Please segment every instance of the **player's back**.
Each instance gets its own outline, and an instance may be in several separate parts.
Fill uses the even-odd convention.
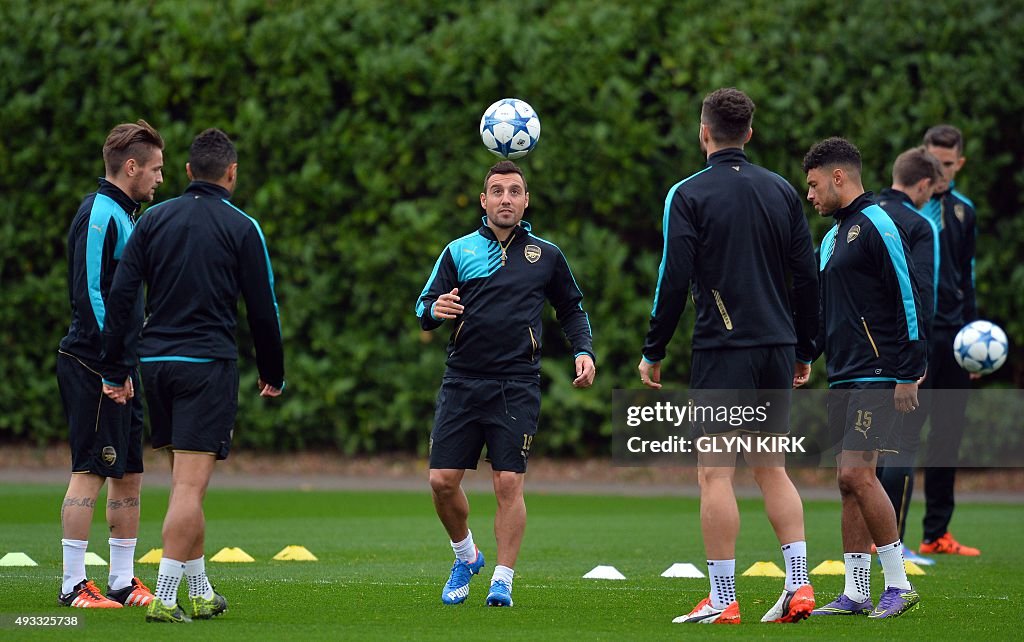
[[[260,229],[256,222],[228,202],[229,193],[223,187],[198,181],[192,183],[182,196],[153,208],[140,220],[137,231],[144,240],[146,260],[144,276],[148,286],[147,306],[150,311],[139,348],[139,358],[175,356],[203,358],[232,359],[237,357],[235,330],[237,322],[237,303],[244,279],[263,278],[269,273],[269,258],[265,274],[245,274],[243,254],[265,250]]]
[[[748,162],[740,149],[726,149],[711,155],[708,169],[681,185],[680,195],[689,201],[697,237],[691,293],[698,313],[693,340],[694,349],[710,348],[791,345],[797,341],[790,301],[788,280],[790,273],[796,293],[794,304],[805,317],[817,306],[816,273],[810,234],[796,191],[781,176]]]

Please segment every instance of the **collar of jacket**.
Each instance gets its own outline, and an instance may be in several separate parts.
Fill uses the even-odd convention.
[[[231,195],[227,189],[219,185],[203,181],[195,180],[189,184],[185,191],[186,194],[209,196],[225,200],[229,200]]]
[[[875,204],[874,195],[870,192],[864,192],[853,200],[850,204],[845,207],[838,209],[833,213],[833,217],[838,221],[842,220],[851,214],[859,212],[871,205]]]
[[[490,240],[497,241],[497,239],[493,232],[488,225],[486,215],[480,218],[482,225],[479,231],[481,235]],[[521,228],[528,233],[532,231],[529,221],[521,220],[516,228]],[[518,231],[514,227],[513,232]]]
[[[951,181],[947,188],[944,192],[937,192],[932,195],[932,200],[940,200],[951,193],[955,187],[955,181]]]
[[[99,187],[97,193],[107,196],[113,200],[127,213],[132,215],[137,214],[140,204],[132,199],[117,186],[102,177],[98,179],[99,183]]]
[[[739,148],[727,148],[716,151],[707,158],[707,165],[734,164],[740,162],[745,163],[749,162],[743,150]]]
[[[879,194],[879,199],[886,199],[899,200],[904,204],[916,210],[917,209],[909,195],[902,191],[890,187],[882,190]]]

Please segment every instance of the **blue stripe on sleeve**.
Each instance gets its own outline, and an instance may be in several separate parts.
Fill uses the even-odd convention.
[[[677,183],[670,188],[665,200],[663,212],[663,255],[662,260],[659,266],[659,273],[652,307],[651,316],[655,316],[659,299],[661,287],[667,262],[668,243],[669,235],[669,219],[671,204],[674,197],[680,186],[699,175],[711,169],[711,165],[701,170]]]
[[[105,318],[105,303],[102,296],[101,283],[103,264],[103,251],[108,227],[112,218],[120,208],[111,198],[101,194],[96,194],[92,206],[88,223],[85,260],[87,285],[90,301],[97,324],[98,330],[103,331]],[[119,239],[119,244],[124,242]]]
[[[834,251],[835,245],[835,241],[838,231],[838,223],[836,223],[826,234],[822,241],[819,251],[819,271],[823,271]]]
[[[415,312],[417,317],[422,317],[425,310],[425,306],[422,302],[423,297],[428,293],[436,277],[442,261],[449,248],[447,246],[435,262],[433,269],[417,301]],[[433,306],[431,309],[431,316],[433,316]]]
[[[895,224],[885,211],[879,205],[870,205],[862,211],[874,225],[883,241],[895,270],[907,321],[909,340],[919,340],[919,328],[913,290],[910,280],[909,271],[900,236]]]
[[[281,328],[278,304],[274,290],[274,276],[266,243],[262,230],[258,222],[242,210],[226,199],[220,199],[226,204],[247,218],[254,226],[262,243],[268,276],[271,296],[279,328],[279,332],[282,332]]]
[[[933,316],[937,308],[938,287],[939,279],[940,259],[941,255],[939,234],[940,232],[937,224],[921,210],[911,207],[912,210],[916,212],[924,218],[931,228],[933,235],[933,254],[934,258],[933,267]]]

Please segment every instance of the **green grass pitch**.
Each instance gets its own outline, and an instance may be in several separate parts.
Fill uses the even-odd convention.
[[[207,639],[473,639],[575,640],[668,639],[696,634],[670,622],[708,593],[707,580],[659,577],[674,562],[690,562],[705,570],[695,499],[656,497],[565,496],[528,493],[529,524],[517,571],[512,610],[483,606],[495,553],[492,531],[494,497],[473,493],[471,526],[489,564],[473,582],[468,603],[454,607],[441,605],[439,597],[453,557],[426,490],[415,493],[228,490],[213,488],[207,497],[207,558],[224,546],[239,546],[258,560],[254,563],[207,565],[212,581],[229,600],[229,611],[218,619],[188,624],[188,637]],[[781,592],[781,578],[738,577],[738,591],[744,623],[737,627],[703,627],[698,634],[725,637],[940,639],[963,638],[1003,639],[1019,637],[1024,590],[1023,505],[964,504],[957,508],[953,531],[961,540],[983,548],[982,558],[943,558],[922,577],[912,578],[922,596],[922,607],[895,621],[869,621],[865,618],[813,618],[797,625],[762,625],[758,620]],[[5,622],[0,639],[60,638],[81,640],[166,639],[183,635],[182,626],[145,623],[143,609],[99,612],[55,606],[60,570],[58,510],[63,488],[52,486],[0,485],[0,554],[21,550],[40,564],[36,567],[1,567],[0,615]],[[738,571],[761,559],[782,564],[778,547],[758,500],[741,501],[742,527],[737,563]],[[838,502],[816,501],[805,504],[810,567],[826,559],[841,559]],[[139,555],[159,545],[160,525],[167,498],[167,489],[144,489]],[[13,628],[9,618],[13,614],[77,615],[84,624],[76,629]],[[271,556],[290,544],[304,545],[319,558],[319,562],[275,562]],[[830,600],[842,589],[842,576],[813,576],[819,604]],[[597,564],[614,565],[628,578],[624,581],[584,580],[581,576]],[[107,559],[106,531],[98,510],[89,549]],[[137,565],[137,573],[153,588],[156,565]],[[106,567],[88,567],[97,585],[106,586]],[[872,586],[876,599],[883,587],[877,564]],[[910,529],[909,540],[915,545],[920,537],[920,525]],[[915,504],[913,515],[919,521],[922,507]]]

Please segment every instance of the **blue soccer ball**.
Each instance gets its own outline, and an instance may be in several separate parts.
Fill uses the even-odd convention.
[[[994,372],[1004,364],[1008,355],[1008,340],[1004,331],[998,326],[986,320],[976,320],[965,325],[955,337],[953,347],[955,359],[960,366],[967,371],[984,375]]]
[[[480,134],[486,148],[497,156],[507,159],[518,159],[529,153],[535,146],[539,138],[541,129],[539,116],[529,104],[516,98],[505,98],[494,103],[484,111],[480,124]]]

